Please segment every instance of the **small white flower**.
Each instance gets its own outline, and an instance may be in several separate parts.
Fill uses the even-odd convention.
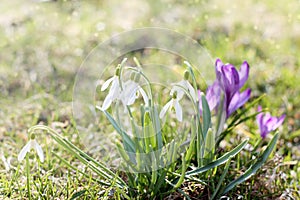
[[[171,90],[170,94],[171,94],[172,96],[175,91],[177,95],[177,97],[180,101],[183,97],[185,93],[185,90],[187,90],[191,96],[194,102],[196,102],[197,101],[196,94],[195,90],[189,82],[188,80],[182,80],[179,82],[174,84]]]
[[[44,156],[41,146],[39,145],[35,139],[30,139],[28,143],[23,147],[18,156],[18,161],[20,161],[21,162],[25,157],[28,152],[30,152],[31,149],[34,149],[37,153],[41,162],[44,162]]]
[[[1,152],[1,158],[3,162],[5,169],[5,171],[9,171],[11,167],[10,163],[10,159],[6,159],[6,158]]]
[[[124,105],[132,105],[139,96],[139,94],[140,92],[144,100],[146,107],[148,104],[149,99],[146,93],[143,89],[138,83],[133,80],[130,79],[124,83],[124,90],[123,90],[121,95],[122,99],[121,99]]]
[[[105,99],[103,103],[102,108],[104,110],[108,109],[113,101],[117,99],[120,99],[121,89],[120,83],[119,76],[115,75],[114,76],[110,78],[102,85],[101,90],[102,91],[106,90],[111,83],[111,86],[108,94]]]
[[[178,120],[178,121],[182,122],[182,108],[180,104],[179,103],[180,97],[179,99],[175,92],[174,94],[173,92],[172,98],[162,109],[160,113],[159,117],[162,118],[164,117],[167,111],[167,110],[171,110],[173,108],[175,109],[176,117]]]

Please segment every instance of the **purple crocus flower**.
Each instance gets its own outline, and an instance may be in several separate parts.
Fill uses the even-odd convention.
[[[221,94],[221,89],[219,84],[216,80],[212,85],[207,88],[206,93],[206,99],[208,103],[210,110],[211,111],[212,111],[217,108],[220,102]],[[201,92],[202,91],[198,90],[199,99],[199,103],[200,113],[202,113],[202,107]]]
[[[264,139],[267,135],[267,134],[276,129],[282,124],[284,120],[286,115],[284,114],[279,117],[273,117],[268,111],[266,114],[260,113],[256,116],[256,118],[260,131],[261,137]],[[262,107],[260,106],[258,106],[258,112],[260,112],[262,111]]]
[[[217,58],[215,65],[217,81],[224,93],[225,99],[226,116],[227,118],[236,110],[244,104],[249,100],[251,94],[251,90],[247,88],[244,92],[240,93],[239,91],[244,85],[248,78],[249,74],[249,65],[245,60],[241,66],[240,71],[237,71],[234,65],[230,64],[223,64],[221,60]]]

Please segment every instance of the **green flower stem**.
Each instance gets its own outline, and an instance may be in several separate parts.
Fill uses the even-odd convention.
[[[30,184],[30,165],[29,160],[29,156],[27,153],[26,158],[26,168],[27,182],[27,189],[28,199],[31,200]]]

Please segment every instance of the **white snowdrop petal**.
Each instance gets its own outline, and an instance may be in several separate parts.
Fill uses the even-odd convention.
[[[31,148],[31,146],[32,140],[30,140],[22,149],[18,155],[18,161],[21,162],[25,157],[28,151],[29,152]]]
[[[32,141],[34,142],[34,147],[38,155],[41,162],[44,162],[44,156],[41,146],[35,141],[37,140]]]
[[[171,106],[172,106],[174,99],[172,98],[162,109],[159,116],[161,119],[165,116],[166,112],[170,107]]]
[[[182,122],[182,110],[181,106],[177,100],[175,100],[174,103],[175,105],[174,106],[176,114],[176,119],[177,117],[178,121]]]
[[[196,96],[196,94],[194,93],[196,93],[194,88],[192,86],[187,80],[186,83],[187,88],[190,93],[192,97],[194,102],[196,102],[197,101]]]
[[[112,95],[108,94],[110,95],[107,95],[103,103],[102,108],[103,110],[107,110],[111,104],[113,99],[112,100]]]
[[[114,80],[115,76],[112,77],[105,81],[101,88],[101,92],[102,91],[106,90],[112,81]]]
[[[136,91],[133,91],[129,94],[131,95],[129,95],[126,97],[125,97],[127,101],[126,100],[127,103],[125,104],[130,105],[132,105],[134,103],[137,96],[136,95]]]
[[[143,89],[144,88],[139,87],[141,88],[139,90],[144,100],[146,106],[148,106],[149,99],[146,93]]]

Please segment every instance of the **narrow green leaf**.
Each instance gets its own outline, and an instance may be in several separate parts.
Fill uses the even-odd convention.
[[[202,107],[203,124],[203,129],[202,129],[204,137],[205,139],[206,137],[206,135],[209,128],[211,124],[211,114],[209,106],[205,96],[203,93],[201,93]]]
[[[229,159],[226,164],[224,168],[224,170],[218,182],[217,187],[216,187],[214,192],[212,196],[211,195],[211,199],[214,199],[218,193],[220,187],[228,171],[230,165],[231,159]]]
[[[157,158],[154,151],[153,150],[152,148],[151,157],[152,162],[151,177],[151,184],[150,188],[153,188],[151,189],[155,188],[157,179],[158,178],[157,167],[158,169],[157,163],[157,159],[155,158]]]
[[[222,156],[216,160],[204,166],[194,170],[187,172],[186,175],[191,176],[191,175],[195,175],[201,173],[202,173],[220,165],[223,164],[240,152],[245,146],[248,142],[248,139],[247,139],[232,150],[231,151],[226,153]]]
[[[85,194],[87,190],[83,189],[85,190],[83,190],[76,192],[71,196],[70,200],[74,200],[79,197],[80,197]]]
[[[203,155],[202,148],[201,148],[203,145],[204,138],[202,130],[201,125],[200,123],[194,122],[193,127],[194,125],[197,131],[197,136],[196,147],[197,157],[197,161],[198,167],[202,166],[202,159]],[[197,120],[198,120],[198,118],[194,119]]]
[[[263,165],[271,153],[275,146],[278,138],[278,132],[277,132],[269,143],[266,149],[263,153],[252,166],[250,166],[246,172],[238,178],[228,184],[226,188],[224,189],[223,194],[227,193],[229,191],[235,187],[237,185],[245,181],[255,174],[258,169]]]
[[[205,160],[206,158],[206,163],[208,163],[212,161],[214,155],[215,147],[215,137],[213,132],[210,128],[207,133],[205,144],[204,155]]]
[[[174,187],[175,189],[179,188],[184,181],[186,169],[187,169],[186,164],[186,162],[184,156],[182,156],[182,167],[181,171],[182,169],[181,175],[178,181]]]
[[[224,94],[221,94],[220,107],[218,109],[217,123],[217,127],[216,130],[217,130],[215,135],[217,136],[215,137],[219,137],[221,133],[223,130],[226,119],[226,110],[224,108],[225,104],[224,106],[224,101],[225,99]]]
[[[159,149],[159,150],[163,148],[162,134],[160,120],[159,121],[159,116],[157,108],[154,105],[153,110],[153,116],[154,122],[155,132],[157,140],[157,149]]]
[[[154,194],[157,194],[163,183],[164,185],[165,181],[165,177],[167,172],[166,170],[162,170],[158,172],[158,177],[157,181],[155,185],[155,187],[153,191]]]

